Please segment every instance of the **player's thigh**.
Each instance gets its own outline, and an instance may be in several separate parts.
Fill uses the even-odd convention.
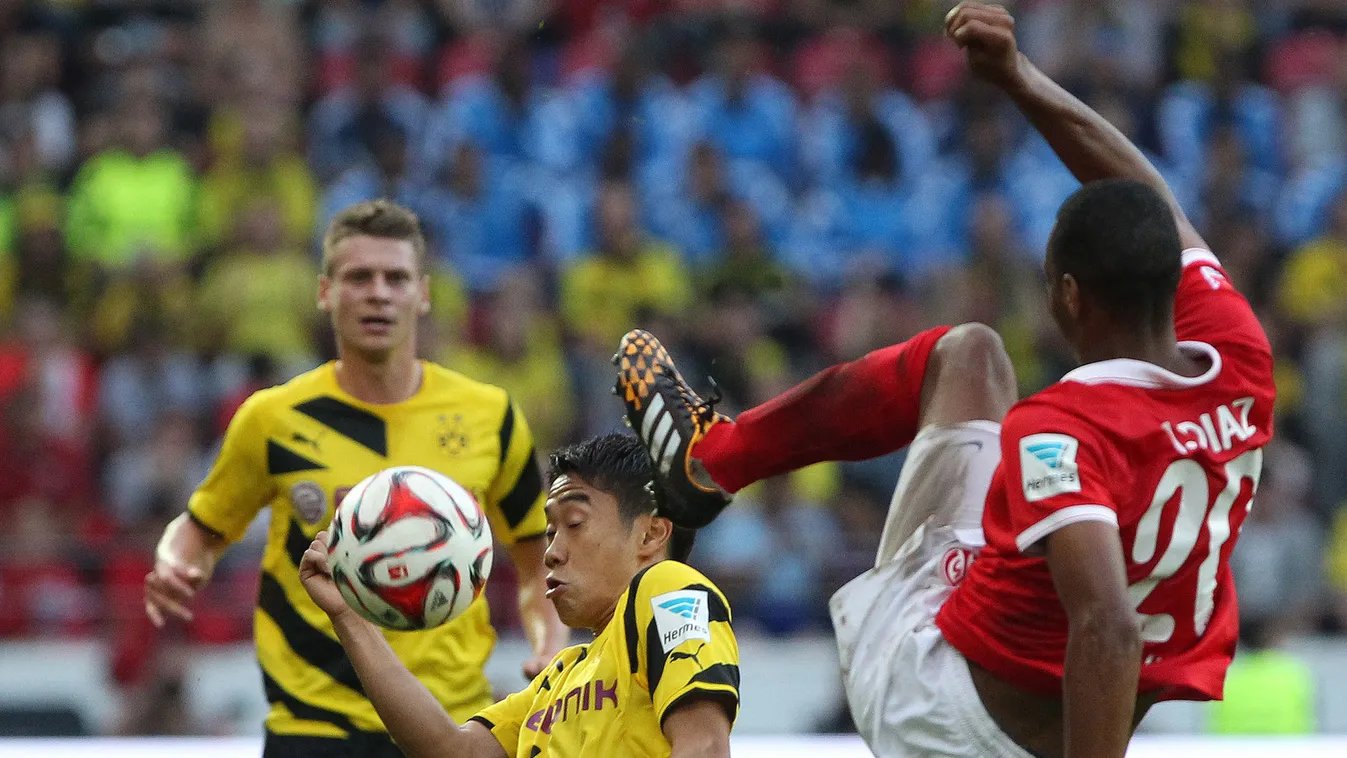
[[[1018,389],[1013,367],[999,335],[991,327],[978,323],[967,323],[956,326],[940,338],[932,352],[922,390],[920,427],[949,425],[978,420],[1000,422],[1018,398]]]
[[[948,644],[934,624],[925,624],[909,633],[895,651],[891,665],[899,669],[882,692],[848,693],[853,702],[868,698],[866,719],[857,721],[858,729],[875,755],[881,758],[1034,758],[999,729],[982,704],[962,656]]]
[[[983,544],[981,526],[985,499],[993,475],[1000,461],[1000,424],[984,420],[972,420],[959,423],[925,427],[909,447],[908,454],[890,504],[876,557],[876,567],[902,556],[914,563],[913,572],[932,557],[926,554],[909,555],[920,548],[927,553],[943,548],[942,541],[947,539],[946,530],[975,550]],[[941,534],[918,534],[923,526],[928,533],[943,529]]]

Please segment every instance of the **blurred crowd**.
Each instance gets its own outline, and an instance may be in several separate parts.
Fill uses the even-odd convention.
[[[1003,98],[967,78],[959,52],[939,36],[946,2],[874,0],[0,0],[0,637],[103,636],[115,642],[117,680],[134,684],[151,666],[139,590],[157,537],[203,475],[234,408],[252,392],[333,357],[332,337],[315,306],[317,241],[328,218],[346,204],[383,195],[416,209],[432,239],[434,311],[422,330],[423,355],[509,390],[533,426],[541,450],[618,425],[607,358],[629,326],[647,326],[672,344],[692,377],[715,376],[729,413],[762,401],[829,363],[857,357],[935,324],[982,320],[1003,334],[1025,394],[1051,383],[1072,365],[1046,311],[1040,260],[1057,206],[1077,185]],[[1347,10],[1333,0],[1026,0],[1014,4],[1024,51],[1146,149],[1265,323],[1278,355],[1279,419],[1256,503],[1234,557],[1242,613],[1276,635],[1347,631],[1347,221]],[[729,593],[739,625],[777,636],[826,629],[826,596],[869,564],[902,455],[864,463],[817,466],[752,488],[701,537],[693,560]],[[227,559],[182,638],[208,644],[249,638],[260,530]],[[513,624],[511,603],[495,602],[501,625]]]

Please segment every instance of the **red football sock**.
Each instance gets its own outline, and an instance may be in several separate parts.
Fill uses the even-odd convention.
[[[717,423],[692,451],[716,483],[732,494],[752,483],[823,461],[864,460],[889,453],[908,445],[917,433],[921,394],[929,356],[936,343],[952,327],[946,326],[929,329],[900,344],[875,351],[855,361],[830,367],[782,394],[739,415],[733,423]]]

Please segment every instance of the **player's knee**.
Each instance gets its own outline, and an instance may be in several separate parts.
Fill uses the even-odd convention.
[[[989,326],[979,323],[966,323],[953,328],[937,342],[935,349],[943,379],[959,384],[967,384],[969,390],[984,396],[995,407],[1006,409],[1017,400],[1018,393],[1014,371],[1000,335]]]

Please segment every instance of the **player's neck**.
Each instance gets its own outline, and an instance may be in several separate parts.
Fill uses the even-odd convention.
[[[346,393],[363,402],[381,405],[403,402],[417,393],[423,380],[423,370],[421,364],[412,353],[405,356],[390,356],[388,360],[375,362],[357,354],[342,354],[335,366],[335,373],[338,386]]]
[[[1189,376],[1199,376],[1205,369],[1179,350],[1173,326],[1150,332],[1132,333],[1121,331],[1102,332],[1085,341],[1078,349],[1082,363],[1086,364],[1115,359],[1131,359],[1153,364],[1180,375]]]

